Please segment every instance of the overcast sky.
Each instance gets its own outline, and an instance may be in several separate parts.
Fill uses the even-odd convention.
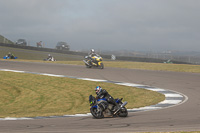
[[[92,48],[100,50],[118,50],[151,51],[178,50],[185,51],[185,50],[200,51],[200,0],[0,0],[0,34],[12,41],[15,41],[20,38],[26,39],[31,46],[36,46],[36,42],[42,41],[45,43],[45,47],[54,48],[58,41],[64,41],[68,43],[72,50],[88,50]]]

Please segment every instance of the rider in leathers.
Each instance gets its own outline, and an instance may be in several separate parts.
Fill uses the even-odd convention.
[[[95,61],[97,60],[91,57],[98,56],[100,55],[96,54],[94,49],[91,49],[90,53],[88,53],[88,58],[89,56],[90,61],[94,61],[92,62],[98,63]],[[90,62],[90,63],[91,63],[91,62]]]
[[[99,86],[98,85],[95,89],[97,96],[96,98],[99,99],[106,98],[108,102],[109,103],[110,103],[114,105],[115,105],[116,108],[115,109],[116,111],[119,107],[119,106],[115,101],[113,97],[104,89],[103,89]]]
[[[14,59],[14,53],[13,55],[10,51],[7,55],[7,57],[11,58],[9,59]]]

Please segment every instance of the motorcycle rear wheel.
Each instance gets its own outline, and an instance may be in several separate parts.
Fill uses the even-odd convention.
[[[94,118],[101,119],[104,117],[103,112],[101,111],[98,112],[96,108],[91,108],[90,111]]]

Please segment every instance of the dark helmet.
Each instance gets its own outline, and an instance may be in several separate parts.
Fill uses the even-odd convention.
[[[95,89],[97,95],[98,94],[102,91],[102,88],[99,86],[98,85]]]

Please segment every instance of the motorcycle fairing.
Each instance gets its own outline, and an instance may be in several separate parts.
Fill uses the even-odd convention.
[[[97,102],[103,101],[107,101],[107,99],[105,98],[101,98],[103,99],[97,99]],[[99,105],[95,105],[90,108],[97,108],[98,106]]]

